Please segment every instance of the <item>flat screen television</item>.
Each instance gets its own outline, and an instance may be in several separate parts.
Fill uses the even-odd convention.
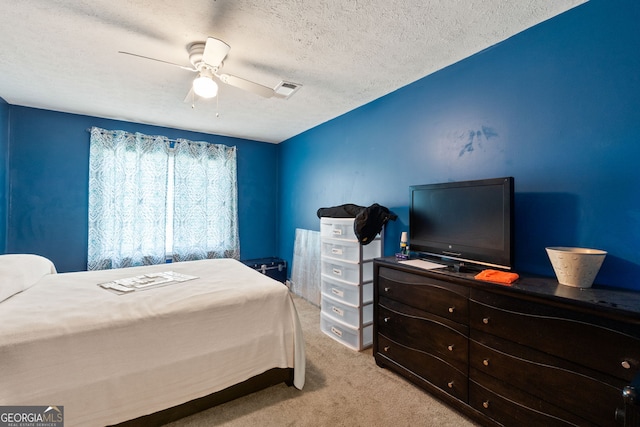
[[[409,243],[411,251],[422,255],[438,257],[451,262],[453,266],[483,267],[511,270],[513,263],[514,187],[514,179],[510,177],[410,186],[409,233]]]

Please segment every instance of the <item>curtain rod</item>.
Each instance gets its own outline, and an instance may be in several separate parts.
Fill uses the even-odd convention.
[[[159,137],[164,138],[169,142],[174,143],[178,141],[176,139],[172,139],[159,135],[155,136],[143,134],[138,132],[134,133],[129,132],[125,131],[105,130],[106,129],[95,128],[99,130],[99,133],[104,134],[112,134],[114,137],[118,132],[122,132],[134,135],[138,134],[143,136],[145,138],[154,138]],[[93,128],[87,128],[86,131],[90,133],[91,133],[92,129]]]
[[[96,127],[101,134],[113,134],[114,136],[119,132],[123,132],[128,133],[133,135],[137,134],[141,135],[146,138],[153,138],[158,137],[165,138],[168,142],[173,143],[177,143],[178,141],[177,139],[173,139],[160,135],[153,136],[144,134],[139,132],[133,133],[125,131],[118,131],[102,129]],[[225,144],[219,144],[214,142],[204,141],[192,141],[185,138],[181,138],[181,139],[190,143],[196,143],[200,142],[203,143],[219,145],[223,145],[231,149],[235,150],[237,146],[229,146]],[[86,131],[91,133],[92,128],[87,128]]]

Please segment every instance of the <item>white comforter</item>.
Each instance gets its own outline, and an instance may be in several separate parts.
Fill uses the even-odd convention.
[[[65,426],[84,426],[113,424],[164,409],[218,391],[275,367],[295,367],[294,386],[303,388],[305,367],[304,343],[296,310],[286,287],[235,260],[220,259],[113,270],[45,275],[34,284],[0,303],[0,405],[64,405]],[[191,281],[123,295],[116,295],[99,287],[98,283],[148,272],[169,270],[199,277]]]

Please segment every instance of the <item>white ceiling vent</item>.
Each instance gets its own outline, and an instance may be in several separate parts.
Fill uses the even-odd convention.
[[[287,99],[293,95],[302,85],[292,82],[282,81],[275,87],[274,91],[276,97]]]

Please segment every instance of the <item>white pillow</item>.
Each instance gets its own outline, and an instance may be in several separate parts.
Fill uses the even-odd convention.
[[[0,256],[0,302],[28,288],[34,284],[45,275],[57,273],[54,264],[48,259],[39,255],[27,254],[6,254]]]

